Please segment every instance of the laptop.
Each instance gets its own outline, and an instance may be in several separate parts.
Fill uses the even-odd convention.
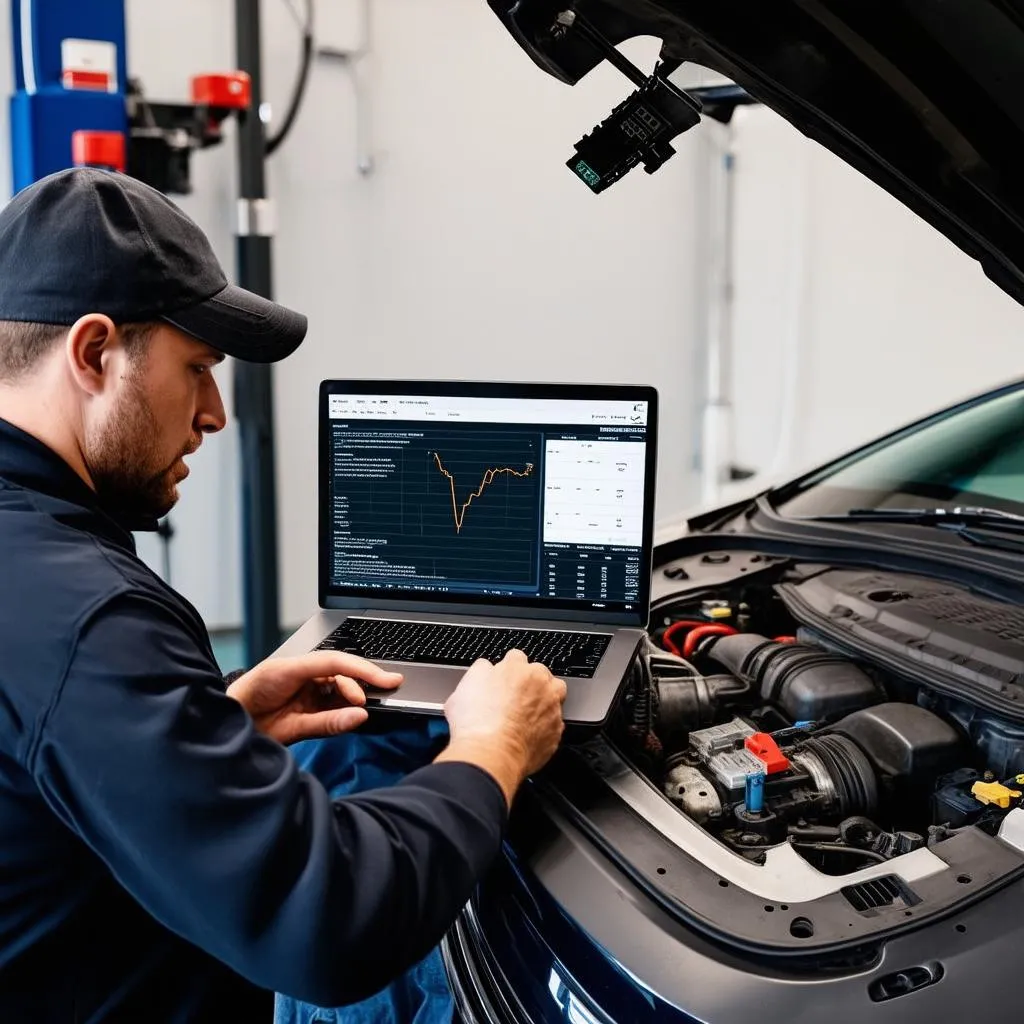
[[[568,693],[563,712],[566,723],[596,726],[605,722],[641,643],[649,615],[656,467],[657,391],[645,386],[328,380],[321,383],[319,401],[319,609],[274,655],[291,656],[327,648],[355,653],[405,675],[396,692],[367,688],[369,706],[438,715],[468,666],[481,656],[495,662],[516,647],[566,681]]]

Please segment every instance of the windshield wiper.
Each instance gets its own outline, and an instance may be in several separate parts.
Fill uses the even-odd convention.
[[[1024,530],[1024,515],[987,507],[966,506],[951,508],[936,507],[928,508],[854,508],[844,514],[814,518],[836,521],[912,522],[924,525],[951,526],[986,526]]]
[[[844,514],[825,515],[808,517],[810,521],[841,523],[894,523],[929,526],[945,529],[972,543],[982,546],[1000,547],[988,531],[1024,535],[1024,515],[986,507],[965,506],[952,508],[904,508],[852,509]],[[1020,549],[1014,544],[1015,551]]]

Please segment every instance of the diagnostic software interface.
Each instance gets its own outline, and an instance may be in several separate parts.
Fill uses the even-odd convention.
[[[329,462],[330,585],[334,587],[580,602],[579,607],[633,611],[640,592],[649,403],[601,400],[334,394],[328,396]]]

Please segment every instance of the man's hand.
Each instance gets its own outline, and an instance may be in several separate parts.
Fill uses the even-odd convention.
[[[530,662],[522,651],[511,651],[496,666],[484,660],[475,662],[446,703],[445,710],[451,732],[451,743],[436,760],[463,761],[475,764],[489,772],[501,785],[509,804],[522,781],[545,765],[556,751],[563,732],[562,706],[566,697],[566,685],[542,665]]]
[[[298,657],[266,660],[234,681],[226,692],[245,707],[259,730],[282,744],[335,735],[356,729],[366,721],[365,696],[360,682],[387,689],[396,689],[403,682],[401,674],[388,672],[360,657],[339,652],[321,651]]]

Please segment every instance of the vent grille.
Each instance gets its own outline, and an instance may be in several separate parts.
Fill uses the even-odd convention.
[[[893,906],[912,906],[920,902],[920,898],[909,889],[901,879],[894,875],[886,875],[852,886],[845,887],[840,891],[856,912],[864,914],[883,908]]]
[[[1024,643],[1024,614],[1018,608],[1001,608],[991,602],[983,602],[940,594],[921,598],[916,603],[917,608],[944,624],[969,628],[996,635],[1001,639],[1016,643]]]

